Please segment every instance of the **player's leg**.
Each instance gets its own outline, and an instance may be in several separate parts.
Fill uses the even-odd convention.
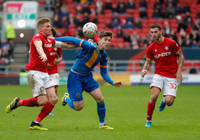
[[[164,87],[164,96],[162,101],[159,107],[159,111],[165,110],[164,109],[166,105],[168,106],[171,106],[173,103],[175,99],[178,87],[177,82],[176,84],[176,79],[174,78],[165,78]]]
[[[145,126],[147,127],[151,127],[151,124],[153,112],[154,111],[156,102],[159,95],[162,89],[163,85],[163,81],[162,77],[158,75],[154,75],[152,82],[150,86],[151,90],[151,96],[147,106],[147,122]]]
[[[29,128],[32,130],[49,130],[45,128],[43,128],[40,126],[40,122],[51,112],[57,102],[58,99],[56,93],[55,94],[55,89],[54,87],[55,83],[50,80],[49,81],[49,77],[48,74],[44,73],[43,72],[41,76],[43,76],[42,79],[43,79],[44,87],[46,90],[43,91],[43,94],[46,94],[47,99],[48,99],[47,103],[43,106],[40,112],[36,118],[31,124]]]
[[[84,88],[87,93],[88,91],[93,98],[94,98],[97,103],[97,113],[99,118],[100,128],[103,129],[113,129],[113,128],[108,126],[108,125],[105,124],[106,109],[105,105],[104,98],[102,95],[102,93],[97,82],[93,79],[92,74],[90,74],[90,78],[89,76],[87,83]]]
[[[46,104],[47,100],[47,98],[45,97],[40,97],[39,101],[37,97],[41,96],[39,95],[45,95],[43,94],[44,88],[44,86],[43,81],[38,73],[39,72],[29,71],[27,75],[29,85],[31,89],[33,96],[32,98],[21,100],[17,97],[15,97],[12,101],[6,108],[6,112],[8,113],[20,106],[34,107],[35,106],[42,106]]]
[[[82,94],[82,83],[80,83],[84,80],[85,76],[83,76],[76,74],[72,72],[71,71],[68,75],[68,80],[67,85],[68,93],[65,93],[61,100],[61,103],[64,107],[67,104],[73,109],[77,111],[79,111],[83,108],[84,104]]]

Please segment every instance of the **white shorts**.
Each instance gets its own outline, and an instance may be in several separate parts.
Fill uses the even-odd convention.
[[[152,81],[151,82],[150,88],[154,86],[160,88],[162,91],[163,85],[164,87],[164,95],[163,93],[164,97],[166,95],[171,95],[175,97],[176,97],[176,93],[177,93],[178,86],[176,78],[169,78],[155,74]]]
[[[50,79],[56,84],[54,85],[59,85],[59,74],[57,73],[55,74],[53,74],[49,75]]]
[[[33,96],[34,97],[36,97],[40,95],[46,94],[46,88],[48,88],[56,85],[55,84],[54,82],[50,80],[48,73],[40,72],[41,71],[36,71],[30,70],[32,71],[28,71],[27,76],[29,85],[31,89]]]

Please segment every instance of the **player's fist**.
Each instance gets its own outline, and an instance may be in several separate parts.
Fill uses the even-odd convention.
[[[44,54],[39,56],[42,61],[42,62],[46,62],[47,60],[47,56]]]
[[[122,88],[123,82],[121,81],[117,81],[113,83],[113,86]]]
[[[141,73],[141,77],[144,77],[146,75],[147,71],[148,70],[142,70]]]

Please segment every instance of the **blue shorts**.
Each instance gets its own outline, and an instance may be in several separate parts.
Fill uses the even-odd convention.
[[[83,99],[82,92],[84,91],[88,92],[92,92],[93,91],[99,87],[98,83],[94,80],[93,75],[90,71],[90,74],[86,76],[84,76],[71,72],[71,70],[68,75],[68,79],[67,86],[69,95],[71,100],[74,101],[82,101]]]

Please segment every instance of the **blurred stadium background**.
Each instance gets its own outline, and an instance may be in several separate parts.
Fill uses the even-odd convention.
[[[200,0],[189,1],[191,0],[46,0],[18,1],[0,0],[0,30],[1,46],[0,51],[1,55],[0,60],[0,85],[5,85],[9,84],[18,85],[27,85],[25,69],[24,68],[29,61],[29,44],[33,35],[37,33],[36,22],[40,17],[49,17],[52,21],[52,25],[56,28],[58,36],[73,36],[86,39],[82,33],[82,26],[89,21],[96,23],[99,30],[108,30],[113,31],[114,37],[111,44],[111,48],[107,50],[109,57],[109,65],[108,69],[111,76],[114,79],[122,80],[126,85],[137,85],[150,84],[154,70],[154,65],[152,65],[151,69],[146,77],[141,79],[139,75],[145,60],[146,47],[153,41],[149,34],[149,28],[151,24],[156,23],[160,24],[163,29],[163,35],[176,40],[181,47],[185,56],[185,60],[183,68],[184,80],[183,84],[190,84],[188,85],[200,84],[199,70],[200,66],[200,51],[199,47],[200,43],[200,30],[199,26],[200,22]],[[74,50],[63,50],[63,55],[64,59],[59,65],[60,81],[61,85],[66,85],[67,75],[80,49],[76,49]],[[16,35],[12,42],[7,43],[6,29],[7,29],[10,22],[15,31]],[[99,75],[99,67],[94,68],[95,77],[101,85],[105,84]],[[3,62],[3,52],[7,53],[6,58],[7,60]],[[98,34],[93,38],[97,42]]]

